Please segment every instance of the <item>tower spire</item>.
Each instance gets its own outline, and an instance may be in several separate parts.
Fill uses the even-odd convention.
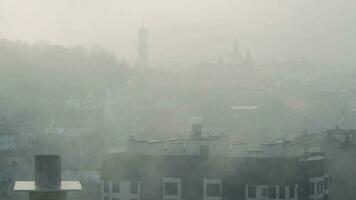
[[[249,49],[248,48],[245,59],[245,63],[252,66],[254,65],[254,61],[252,57]]]
[[[242,57],[240,53],[238,41],[236,39],[233,44],[231,55],[231,64],[237,65],[235,64],[241,64],[242,60]]]

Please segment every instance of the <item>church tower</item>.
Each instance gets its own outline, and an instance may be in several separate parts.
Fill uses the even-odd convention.
[[[236,42],[234,42],[231,54],[231,58],[230,56],[231,61],[230,61],[232,65],[239,65],[241,64],[243,59],[242,58],[241,54],[240,53],[239,46],[237,40],[234,41]]]
[[[144,25],[139,29],[138,33],[139,37],[138,48],[138,59],[137,63],[139,67],[144,67],[148,65],[148,49],[147,38],[148,32]]]
[[[255,62],[251,55],[250,51],[248,50],[246,55],[243,60],[243,69],[246,75],[248,75],[253,76],[255,73]]]
[[[255,63],[253,59],[249,50],[248,50],[245,58],[244,59],[244,64],[250,67],[254,67]]]

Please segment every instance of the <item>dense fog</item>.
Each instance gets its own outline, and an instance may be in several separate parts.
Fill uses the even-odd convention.
[[[167,140],[188,137],[191,133],[192,119],[198,117],[201,121],[203,136],[230,136],[230,142],[246,143],[249,148],[258,148],[260,144],[276,141],[291,141],[300,135],[326,134],[328,130],[355,130],[356,111],[355,28],[354,24],[356,4],[350,1],[334,1],[330,0],[300,1],[217,0],[175,1],[154,0],[150,1],[78,0],[47,1],[37,0],[3,0],[0,5],[0,199],[25,199],[26,194],[12,194],[11,188],[16,180],[32,180],[35,154],[59,154],[62,158],[62,178],[84,180],[84,194],[68,199],[100,199],[100,173],[105,155],[125,149],[128,138]],[[335,185],[330,190],[330,199],[352,199],[355,193],[350,189],[355,180],[349,180],[342,170],[352,171],[355,159],[354,145],[346,151],[341,151],[339,142],[334,144],[325,138],[319,147],[326,155],[331,176],[335,175]],[[94,185],[85,185],[84,176],[92,178]],[[307,140],[304,147],[315,143]],[[76,172],[88,173],[81,177]]]

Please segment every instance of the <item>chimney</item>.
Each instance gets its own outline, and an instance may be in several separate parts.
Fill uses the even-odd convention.
[[[36,155],[35,158],[35,170],[34,174],[35,180],[35,186],[45,188],[56,188],[60,187],[61,183],[61,161],[60,156],[56,155]]]
[[[79,181],[61,181],[61,159],[59,155],[35,155],[35,162],[34,181],[15,181],[14,191],[22,191],[29,192],[29,200],[67,200],[67,191],[78,191],[83,190]]]

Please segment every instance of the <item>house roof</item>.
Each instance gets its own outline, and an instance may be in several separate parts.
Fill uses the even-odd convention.
[[[297,158],[240,158],[222,157],[182,156],[170,156],[142,155],[122,153],[111,154],[106,156],[102,168],[101,175],[101,179],[106,180],[140,180],[150,178],[177,177],[190,179],[193,176],[203,178],[212,178],[221,179],[227,182],[236,183],[246,183],[261,184],[265,183],[274,184],[285,184],[298,182],[304,176]]]

